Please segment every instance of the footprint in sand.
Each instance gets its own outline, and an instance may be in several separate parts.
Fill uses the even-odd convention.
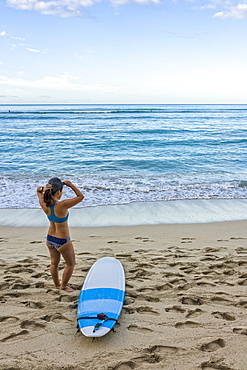
[[[34,331],[43,329],[44,327],[45,329],[45,324],[33,321],[34,320],[29,321],[31,320],[25,320],[21,323],[20,327],[23,329],[30,329]]]
[[[0,340],[2,342],[10,341],[18,339],[24,335],[28,334],[29,332],[28,330],[24,329],[25,330],[21,330],[21,331],[16,333],[12,333],[6,337]]]
[[[91,253],[86,251],[84,252],[78,252],[77,255],[83,255],[88,256],[93,254]]]
[[[0,318],[0,322],[5,323],[3,322],[12,323],[19,321],[19,318],[18,318],[14,316],[3,316],[1,317]]]
[[[154,331],[150,329],[145,327],[139,327],[136,325],[131,325],[126,328],[130,331],[141,333],[144,334],[149,332],[153,332]]]
[[[53,321],[51,322],[56,322],[57,320],[61,320],[72,321],[70,320],[66,317],[63,315],[59,313],[53,313],[55,314],[47,315],[40,319],[47,321],[48,322]]]
[[[129,274],[130,273],[135,275],[131,277],[133,279],[141,277],[141,278],[145,278],[149,279],[148,276],[152,275],[152,273],[144,269],[136,268],[134,269],[129,270]]]
[[[198,308],[194,310],[189,310],[188,314],[187,312],[186,318],[193,317],[197,317],[203,313],[204,313],[204,311]]]
[[[203,250],[204,253],[213,253],[221,251],[220,250],[220,248],[210,247],[205,247]]]
[[[160,302],[160,299],[156,297],[144,295],[140,295],[137,297],[141,300],[143,300],[149,302]]]
[[[8,242],[8,239],[6,239],[2,237],[0,237],[0,242]]]
[[[176,347],[168,346],[157,345],[152,347],[144,349],[141,356],[136,357],[129,360],[123,361],[114,366],[109,366],[108,368],[112,370],[120,370],[141,369],[145,363],[154,365],[159,363],[164,360],[167,356],[172,355],[176,355],[179,350],[180,352],[180,349]],[[145,369],[149,367],[146,364]]]
[[[30,301],[26,301],[24,302],[20,302],[22,303],[26,306],[31,308],[34,309],[40,309],[44,307],[44,304],[40,302]]]
[[[181,238],[182,242],[181,240],[181,243],[192,243],[194,239],[195,240],[197,239],[195,238]]]
[[[196,283],[196,285],[204,287],[209,287],[216,286],[216,284],[206,281],[200,281]]]
[[[22,268],[23,266],[19,264],[15,264],[15,265],[10,266],[5,269],[4,273],[7,274],[8,272],[17,273],[21,272],[22,270]]]
[[[146,306],[141,306],[136,308],[134,307],[126,307],[124,306],[123,308],[126,313],[130,314],[134,314],[136,312],[140,314],[144,314],[159,315],[159,312],[155,311],[150,307]]]
[[[247,286],[247,279],[243,279],[245,280],[240,281],[238,284],[242,286]]]
[[[16,298],[17,298],[23,295],[22,293],[16,292],[11,293],[13,292],[8,292],[10,293],[6,293],[5,296],[5,297]]]
[[[126,306],[131,304],[135,302],[135,297],[126,297],[125,295],[124,305]]]
[[[132,257],[132,254],[128,253],[118,253],[117,255],[116,253],[116,258],[127,258]]]
[[[158,264],[163,263],[167,261],[167,257],[158,256],[156,257],[151,258],[152,264],[153,262],[156,266],[155,267],[157,267]],[[148,266],[150,267],[154,267],[155,266]]]
[[[37,254],[37,257],[42,257],[47,259],[51,258],[47,255],[41,254]]]
[[[123,306],[123,308],[124,312],[125,312],[130,315],[132,315],[134,312],[135,314],[135,312],[134,308],[130,307],[127,307]]]
[[[44,243],[42,241],[30,241],[30,244],[37,244]]]
[[[135,237],[136,240],[142,240],[144,242],[154,242],[154,240],[152,240],[147,237]]]
[[[103,253],[112,253],[113,251],[113,249],[109,248],[100,248],[99,251]]]
[[[200,258],[201,261],[212,261],[216,260],[216,256],[205,255],[207,256]]]
[[[225,297],[213,296],[211,299],[211,301],[215,303],[216,304],[220,304],[224,303],[225,305],[230,304],[230,305],[234,303],[228,299],[224,298]]]
[[[237,334],[240,334],[247,335],[247,327],[235,327],[234,329],[233,327],[233,332]]]
[[[26,284],[21,282],[18,282],[14,283],[11,287],[11,289],[16,290],[22,290],[26,289],[30,287],[30,284]]]
[[[110,370],[127,370],[134,369],[136,368],[136,364],[132,361],[124,361],[122,362],[121,362],[115,366],[111,367],[111,366],[107,368]]]
[[[117,254],[114,256],[118,259],[123,259],[128,262],[135,262],[137,261],[135,257],[134,259],[132,256],[132,254],[124,253],[119,254],[121,253]]]
[[[175,324],[175,328],[183,329],[186,328],[195,328],[201,325],[197,322],[189,321],[185,321],[187,322],[179,322]]]
[[[145,350],[146,353],[150,353],[152,355],[154,354],[157,362],[158,362],[168,356],[168,355],[175,354],[179,351],[180,351],[180,348],[171,346],[155,345]]]
[[[31,277],[36,278],[45,278],[45,279],[49,278],[49,275],[47,273],[41,272],[42,273],[38,273],[31,275]]]
[[[216,311],[218,312],[212,312],[212,314],[215,318],[220,319],[226,320],[229,321],[234,321],[236,320],[234,316],[233,315],[226,312],[220,312]]]
[[[219,360],[217,361],[208,361],[201,364],[201,370],[219,370],[234,370],[231,366],[231,368],[226,365]]]
[[[139,288],[138,287],[137,292],[146,293],[153,293],[158,291],[159,292],[168,291],[166,290],[172,289],[172,285],[170,284],[162,284],[164,285],[153,286],[155,287]]]
[[[166,308],[165,309],[166,312],[170,312],[183,313],[187,311],[180,306],[174,305],[174,306]]]
[[[36,282],[33,286],[36,288],[44,288],[45,287],[45,283],[41,281],[42,282]]]
[[[142,306],[135,308],[135,311],[139,313],[140,314],[144,314],[159,315],[159,312],[156,311],[151,308],[153,307],[145,306]]]
[[[72,309],[77,309],[78,307],[78,303],[76,303],[69,305],[68,308],[74,310]]]
[[[8,282],[4,282],[6,283],[1,283],[0,285],[0,289],[1,291],[4,290],[8,289],[10,285]]]
[[[206,344],[203,344],[200,348],[200,350],[210,352],[216,351],[224,347],[225,347],[225,343],[223,339],[219,338],[219,339],[213,341]]]
[[[236,253],[239,254],[246,254],[247,252],[247,248],[241,247],[237,248],[236,249]]]
[[[142,368],[143,363],[145,363],[154,364],[159,363],[169,356],[175,355],[175,357],[180,349],[176,347],[159,345],[156,345],[149,348],[144,349],[142,355],[138,357],[132,359],[136,364],[138,368]]]
[[[75,295],[60,295],[57,299],[56,297],[56,301],[63,302],[76,302],[78,299],[78,295],[74,296]]]
[[[243,272],[245,273],[241,273],[240,271],[241,276],[240,274],[239,278],[244,279],[242,278],[247,278],[247,273]]]
[[[134,303],[136,298],[137,298],[146,302],[158,302],[161,300],[157,297],[155,297],[152,295],[140,294],[133,292],[129,292],[129,300],[128,297],[126,302],[130,302],[128,304]]]
[[[181,302],[183,303],[181,304],[190,305],[202,305],[203,303],[202,299],[198,297],[182,297]]]
[[[223,271],[223,274],[228,276],[232,276],[232,275],[236,274],[236,270],[232,269],[225,269],[227,270]]]

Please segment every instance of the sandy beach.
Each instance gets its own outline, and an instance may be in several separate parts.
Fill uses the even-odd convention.
[[[70,284],[77,290],[71,294],[54,288],[49,271],[49,256],[45,244],[46,228],[0,227],[1,267],[1,332],[0,337],[1,345],[0,368],[5,370],[16,369],[94,369],[125,370],[133,369],[200,370],[247,370],[247,299],[246,295],[247,279],[247,220],[221,223],[91,228],[71,228],[71,234],[76,252],[77,264]],[[77,302],[81,287],[89,269],[96,260],[105,256],[114,256],[122,262],[126,275],[126,296],[123,310],[114,331],[104,337],[93,340],[77,332]]]

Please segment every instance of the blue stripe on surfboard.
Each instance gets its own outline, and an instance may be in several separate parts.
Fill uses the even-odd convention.
[[[81,290],[80,296],[79,298],[79,302],[83,300],[92,300],[107,299],[119,301],[124,301],[125,291],[119,289],[109,288],[94,288],[92,289]]]
[[[77,317],[96,317],[98,313],[103,313],[109,317],[109,318],[118,319],[122,309],[125,293],[125,291],[119,289],[111,288],[95,288],[91,289],[82,290],[78,302],[78,306]],[[96,318],[94,319],[84,319],[78,320],[79,327],[82,328],[94,326],[101,321]],[[101,325],[110,329],[115,325],[116,321],[112,320],[108,320]]]
[[[97,314],[102,313],[106,314],[106,311],[111,313],[114,314],[120,314],[122,308],[123,302],[114,300],[104,300],[99,299],[101,300],[91,300],[83,301],[78,303],[78,317],[82,315],[83,316],[89,316],[89,312],[93,312]]]

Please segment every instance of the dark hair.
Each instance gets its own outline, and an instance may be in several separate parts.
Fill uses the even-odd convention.
[[[63,186],[64,184],[59,178],[55,177],[48,181],[48,185],[49,184],[52,186],[51,189],[46,190],[44,194],[44,201],[47,207],[51,207],[50,206],[55,203],[54,202],[53,195],[58,191],[63,189]]]
[[[54,200],[52,194],[53,196],[52,191],[52,189],[49,189],[45,191],[44,194],[44,201],[47,207],[50,207],[53,203],[54,205]]]

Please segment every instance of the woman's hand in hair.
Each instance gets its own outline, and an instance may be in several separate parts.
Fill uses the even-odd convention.
[[[69,187],[71,187],[73,185],[71,181],[64,181],[64,184]]]
[[[51,185],[49,184],[48,183],[45,187],[41,186],[38,186],[36,190],[37,190],[37,193],[44,193],[46,190],[51,189]]]
[[[48,190],[52,189],[52,185],[50,184],[46,184],[46,186],[45,186],[43,191],[46,192],[44,191]]]

